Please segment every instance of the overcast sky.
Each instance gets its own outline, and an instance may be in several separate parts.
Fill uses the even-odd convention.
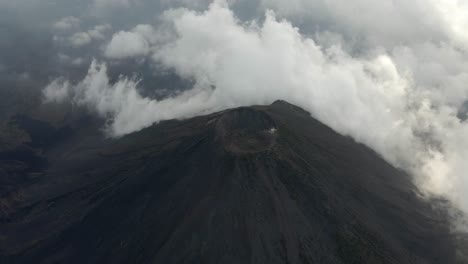
[[[122,136],[163,120],[189,117],[235,107],[256,104],[268,104],[278,99],[287,100],[308,110],[313,116],[341,133],[369,146],[391,163],[412,173],[419,187],[429,194],[443,195],[468,213],[468,125],[465,119],[468,105],[468,2],[451,0],[248,0],[215,1],[203,0],[89,0],[83,1],[61,0],[0,0],[0,94],[25,90],[42,97],[41,104],[71,103],[85,107],[98,116],[108,119],[107,133],[112,136]]]

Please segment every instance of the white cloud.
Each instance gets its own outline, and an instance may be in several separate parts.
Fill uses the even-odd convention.
[[[55,80],[45,88],[43,92],[47,102],[55,101],[60,102],[69,96],[73,102],[87,107],[101,116],[107,118],[111,121],[107,130],[110,135],[115,136],[119,136],[127,134],[151,125],[155,122],[177,118],[193,116],[202,113],[206,110],[205,106],[201,105],[209,94],[205,91],[189,91],[174,98],[170,98],[160,101],[152,100],[141,96],[137,90],[138,80],[126,78],[122,78],[114,84],[110,83],[106,65],[93,61],[89,69],[87,76],[79,83],[72,85],[60,79]]]
[[[59,53],[57,56],[59,62],[61,63],[68,64],[74,66],[79,66],[84,65],[86,60],[84,58],[80,57],[72,58],[72,57],[68,55],[63,53]]]
[[[138,25],[130,31],[121,31],[114,34],[110,42],[106,46],[104,50],[104,54],[107,58],[116,59],[123,59],[128,58],[145,56],[151,53],[154,48],[161,42],[167,41],[167,37],[164,30],[156,31],[151,25],[141,24]]]
[[[79,32],[74,34],[69,38],[69,40],[71,45],[75,47],[80,47],[91,43],[92,41],[92,39],[90,35],[86,32]]]
[[[92,29],[88,30],[88,32],[87,32],[91,38],[99,40],[101,40],[105,39],[105,34],[113,28],[108,24],[101,24],[103,25],[98,25],[96,26]]]
[[[70,84],[69,82],[62,79],[57,79],[52,82],[45,88],[44,88],[42,93],[43,95],[43,99],[45,103],[60,103],[64,102],[68,98],[70,91]]]
[[[105,56],[109,58],[116,59],[121,59],[131,57],[143,56],[148,54],[150,50],[150,45],[146,38],[140,34],[135,32],[129,32],[121,31],[113,35],[112,39],[105,49]]]
[[[436,0],[416,0],[412,1],[396,0],[382,0],[377,2],[370,0],[356,0],[352,1],[340,0],[293,0],[289,1],[279,0],[260,0],[261,4],[266,8],[271,8],[279,14],[294,20],[302,20],[309,21],[317,26],[348,35],[349,37],[364,38],[378,45],[386,45],[418,39],[423,40],[435,36],[439,37],[444,32],[442,19],[435,4],[441,1]]]
[[[217,87],[204,106],[215,108],[234,107],[239,105],[268,104],[277,99],[284,99],[301,106],[312,112],[313,115],[344,134],[352,135],[360,141],[373,146],[384,152],[393,153],[390,149],[398,147],[391,141],[394,135],[407,141],[411,140],[411,129],[398,125],[404,110],[409,82],[398,73],[394,63],[388,55],[382,54],[370,59],[360,59],[352,58],[336,46],[324,51],[311,39],[303,38],[296,29],[286,22],[277,20],[269,13],[263,26],[252,25],[244,27],[236,20],[230,10],[218,5],[213,5],[207,13],[199,14],[188,11],[173,19],[179,39],[156,51],[154,60],[174,69],[181,75],[190,78],[195,78],[198,87],[203,87],[207,89],[213,85]],[[360,130],[369,124],[374,124],[377,128],[364,134]]]
[[[55,23],[54,23],[53,27],[56,29],[61,30],[70,30],[78,27],[81,22],[82,21],[78,18],[71,16],[67,16],[69,17],[65,17]]]
[[[263,8],[271,8],[278,14],[291,20],[299,22],[304,25],[310,25],[319,30],[329,30],[343,34],[352,39],[362,49],[362,39],[373,45],[389,47],[400,44],[406,44],[410,42],[425,42],[429,40],[448,41],[466,50],[468,49],[468,34],[466,30],[468,26],[468,2],[455,0],[416,0],[412,1],[398,0],[383,0],[379,1],[365,0],[356,0],[352,1],[338,0],[258,0]]]
[[[468,50],[468,33],[466,29],[468,26],[468,2],[464,1],[450,0],[443,1],[439,1],[433,0],[431,3],[439,16],[441,17],[443,27],[455,44],[460,45],[463,49]]]
[[[79,47],[87,45],[91,43],[95,40],[103,40],[105,39],[105,35],[111,28],[111,26],[107,24],[103,24],[105,25],[98,25],[91,29],[87,31],[83,32],[79,32],[74,34],[68,39],[70,44],[74,47]]]

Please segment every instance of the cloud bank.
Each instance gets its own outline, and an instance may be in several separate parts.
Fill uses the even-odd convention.
[[[378,4],[367,0],[357,0],[352,3],[340,0],[326,1],[301,1],[263,0],[258,3],[259,8],[268,7],[276,11],[267,11],[262,18],[249,21],[240,20],[229,5],[218,0],[202,12],[185,9],[170,9],[164,13],[158,26],[139,25],[129,31],[116,32],[102,51],[105,57],[115,60],[137,57],[149,58],[156,65],[155,70],[174,70],[180,77],[194,81],[192,89],[161,100],[146,98],[139,93],[140,80],[123,76],[115,82],[111,82],[108,76],[106,63],[93,62],[86,77],[73,85],[61,80],[52,82],[43,92],[47,100],[52,101],[66,97],[78,104],[84,105],[110,121],[107,130],[112,136],[120,136],[141,129],[161,120],[190,117],[233,107],[257,104],[268,104],[278,99],[286,100],[307,109],[313,116],[337,131],[371,147],[393,164],[412,172],[421,188],[431,194],[443,195],[468,213],[468,163],[468,123],[459,115],[466,108],[468,97],[468,39],[464,31],[468,9],[464,3],[453,1],[384,1]],[[292,23],[302,24],[300,28],[295,27]]]

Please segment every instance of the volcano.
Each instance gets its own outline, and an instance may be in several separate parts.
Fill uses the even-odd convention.
[[[409,175],[389,164],[369,148],[335,132],[315,119],[307,112],[284,101],[277,101],[271,105],[244,107],[180,121],[166,121],[118,139],[110,139],[69,129],[50,132],[51,128],[41,129],[48,136],[31,136],[33,142],[0,152],[0,178],[3,186],[0,190],[0,263],[207,263],[337,263],[457,263],[457,252],[447,213],[422,197]],[[36,143],[33,138],[47,138],[46,146]],[[25,131],[31,134],[36,126]]]

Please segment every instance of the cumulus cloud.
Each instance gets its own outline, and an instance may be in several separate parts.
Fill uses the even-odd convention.
[[[92,41],[92,37],[86,32],[79,32],[74,34],[69,38],[69,40],[71,45],[75,47],[78,47],[86,45],[91,43]]]
[[[121,59],[131,57],[143,56],[148,54],[150,50],[150,43],[143,33],[136,29],[131,32],[121,31],[115,34],[112,38],[110,42],[105,49],[105,56],[109,58],[116,59]],[[141,25],[137,28],[142,28],[147,26]]]
[[[69,17],[65,17],[55,23],[54,23],[53,27],[56,29],[61,30],[69,30],[78,27],[81,22],[82,21],[78,18],[71,16],[67,16]]]
[[[170,37],[167,31],[163,28],[156,30],[150,25],[144,24],[139,24],[130,31],[121,31],[114,34],[110,42],[106,46],[104,50],[104,54],[107,58],[114,59],[122,59],[136,57],[140,57],[148,55],[160,44],[166,42]]]
[[[91,29],[87,31],[83,32],[78,32],[69,37],[69,42],[71,46],[76,47],[81,47],[87,45],[91,43],[95,40],[104,40],[106,32],[110,30],[111,26],[107,24],[103,25],[98,25]]]
[[[65,101],[68,97],[70,92],[70,84],[68,81],[61,79],[56,79],[43,89],[43,99],[45,103],[61,103]]]
[[[121,136],[149,126],[158,121],[191,116],[206,112],[206,108],[200,104],[205,101],[209,94],[205,91],[188,91],[173,98],[168,98],[160,101],[154,100],[141,96],[137,89],[140,80],[130,78],[122,77],[115,83],[110,82],[107,72],[107,66],[94,60],[90,66],[87,76],[80,82],[72,85],[68,82],[61,79],[55,80],[45,88],[43,92],[46,102],[60,102],[67,97],[71,99],[73,103],[84,106],[97,113],[102,117],[109,119],[109,125],[106,130],[112,136]]]
[[[146,55],[149,53],[150,48],[149,44],[145,38],[138,34],[133,32],[128,32],[122,31],[115,34],[110,42],[107,46],[105,52],[105,57],[116,59],[120,59],[130,57],[134,57]]]
[[[103,25],[98,25],[91,29],[87,31],[87,32],[90,37],[94,39],[101,40],[105,39],[105,34],[113,28],[108,24],[101,24]]]
[[[123,77],[113,84],[109,81],[105,64],[93,62],[85,79],[69,87],[73,101],[88,107],[109,120],[108,131],[115,136],[127,134],[162,120],[188,117],[233,107],[257,104],[268,104],[278,99],[284,99],[305,108],[316,118],[343,134],[348,135],[374,149],[390,162],[415,174],[419,186],[429,193],[447,196],[458,206],[468,212],[468,177],[464,174],[468,169],[468,123],[460,118],[468,98],[468,54],[465,48],[468,43],[462,29],[466,24],[465,8],[462,3],[452,1],[387,1],[377,4],[369,0],[358,0],[351,3],[340,0],[325,1],[321,0],[303,1],[264,0],[259,4],[279,11],[281,19],[272,12],[267,12],[264,20],[240,21],[225,2],[217,1],[202,13],[186,9],[169,10],[163,17],[173,31],[172,37],[164,38],[154,27],[141,25],[131,30],[116,33],[105,49],[105,56],[115,59],[139,56],[151,56],[155,64],[162,66],[195,83],[192,89],[176,96],[157,101],[143,97],[138,91],[139,81]],[[290,22],[281,18],[301,17],[314,20],[307,25],[320,25],[306,36]],[[54,88],[59,90],[67,84],[62,83]]]
[[[63,64],[66,64],[74,66],[79,66],[84,65],[86,60],[84,58],[80,57],[78,57],[74,58],[68,55],[63,53],[59,53],[57,56],[58,61]]]

